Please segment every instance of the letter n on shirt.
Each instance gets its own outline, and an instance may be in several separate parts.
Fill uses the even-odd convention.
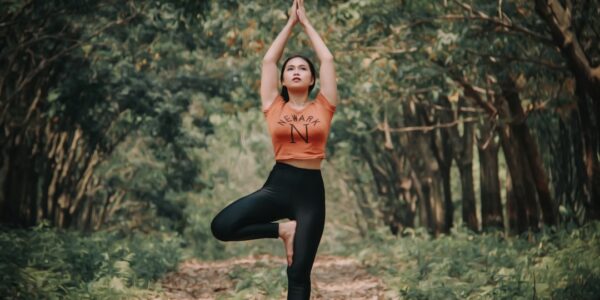
[[[306,143],[309,143],[308,126],[308,124],[304,124],[304,136],[301,132],[294,124],[289,124],[290,126],[290,141],[291,143],[295,143],[294,131],[296,131],[297,135]]]

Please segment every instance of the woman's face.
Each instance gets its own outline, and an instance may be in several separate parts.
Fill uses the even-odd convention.
[[[289,60],[283,70],[283,80],[282,84],[289,90],[299,90],[308,89],[311,84],[312,86],[314,79],[311,73],[309,65],[304,59],[299,57],[296,57]]]

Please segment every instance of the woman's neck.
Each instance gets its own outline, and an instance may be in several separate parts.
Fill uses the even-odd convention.
[[[288,90],[289,102],[299,106],[303,106],[307,101],[308,97],[308,92],[306,91],[300,91],[296,92]]]

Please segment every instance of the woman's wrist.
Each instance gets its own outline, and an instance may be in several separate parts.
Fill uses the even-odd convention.
[[[308,19],[302,22],[299,23],[302,25],[302,26],[305,31],[308,28],[312,27],[312,25]]]
[[[304,32],[307,34],[310,39],[312,39],[314,34],[318,36],[319,34],[310,22],[307,21],[306,23],[302,24]]]
[[[294,21],[290,19],[289,18],[284,27],[286,29],[291,29],[289,30],[293,29],[293,28],[297,23],[297,21]]]

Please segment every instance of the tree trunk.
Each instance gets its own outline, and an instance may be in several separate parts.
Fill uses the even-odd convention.
[[[539,204],[541,208],[544,223],[548,225],[557,225],[557,209],[551,196],[550,193],[547,175],[542,165],[542,160],[537,145],[528,128],[525,122],[526,117],[522,108],[520,99],[514,79],[510,78],[505,78],[501,83],[502,93],[508,104],[511,114],[512,123],[511,128],[515,138],[527,157],[525,168],[529,168],[537,191]]]
[[[444,202],[442,198],[441,185],[440,187],[441,177],[439,171],[439,167],[430,150],[429,142],[427,144],[428,137],[423,133],[415,133],[412,140],[413,148],[411,151],[411,166],[416,173],[416,177],[412,180],[416,182],[415,187],[420,189],[419,197],[421,212],[422,225],[426,225],[433,234],[438,235],[445,231],[444,212]]]
[[[451,181],[451,164],[445,164],[440,167],[440,172],[442,180],[443,199],[444,209],[444,220],[443,233],[449,233],[453,225],[453,220],[454,208],[452,200]]]
[[[578,80],[582,82],[585,90],[596,102],[600,100],[600,66],[592,66],[588,58],[589,57],[585,52],[574,30],[572,5],[570,0],[567,1],[567,7],[564,7],[559,0],[535,0],[536,11],[547,24],[555,45],[559,48],[569,67]]]
[[[384,223],[390,227],[390,230],[394,235],[403,230],[405,226],[401,211],[403,204],[400,202],[401,196],[396,188],[396,182],[400,179],[396,178],[396,172],[392,171],[394,163],[390,157],[394,153],[389,153],[385,151],[378,150],[376,144],[370,152],[365,145],[361,145],[360,150],[362,155],[370,169],[373,175],[378,195],[384,199],[379,208],[384,220]]]
[[[478,145],[479,161],[480,161],[481,203],[482,229],[497,228],[504,228],[501,199],[499,175],[498,154],[499,145],[494,140],[495,133],[492,130],[491,134],[492,136],[486,146]],[[481,132],[490,132],[491,128],[488,124],[482,124]]]
[[[588,98],[581,80],[576,80],[576,94],[578,102],[578,117],[582,146],[582,155],[585,168],[583,171],[585,184],[584,195],[586,211],[586,219],[592,219],[596,220],[600,219],[600,164],[598,160],[599,149],[599,145],[597,137],[597,124],[594,124],[592,116],[593,108],[588,105]]]
[[[512,184],[512,180],[510,176],[510,172],[508,172],[506,178],[506,187],[505,185],[507,202],[506,206],[508,221],[508,228],[512,234],[516,234],[527,231],[527,216],[525,210],[524,203],[518,201],[517,197],[515,195]]]
[[[447,133],[448,141],[451,144],[452,150],[447,152],[453,154],[453,159],[456,161],[460,176],[462,197],[462,219],[465,226],[474,231],[478,231],[479,226],[476,211],[476,202],[475,197],[472,164],[473,156],[474,138],[473,123],[467,122],[462,124],[464,129],[462,136],[459,132],[457,126],[453,126],[444,130]],[[442,120],[447,123],[457,121],[458,111],[452,114],[446,113],[442,114],[445,116]],[[447,108],[451,107],[447,97],[442,97],[443,106]],[[461,97],[458,103],[458,108],[466,106],[466,99]],[[466,117],[470,115],[462,111],[460,115]]]
[[[396,218],[401,222],[398,224],[402,226],[401,231],[407,227],[413,228],[416,214],[416,195],[411,193],[412,181],[406,170],[406,156],[400,153],[396,150],[390,153],[393,164],[394,176],[394,194],[396,198],[395,201],[399,205],[396,211]],[[402,202],[397,200],[402,199]]]
[[[26,170],[25,165],[27,160],[22,158],[23,154],[27,153],[22,145],[15,145],[15,140],[11,140],[8,142],[14,146],[9,147],[8,158],[6,162],[8,165],[7,176],[4,182],[3,190],[5,202],[1,214],[1,222],[8,225],[19,227],[24,226],[23,219],[21,215],[21,206],[28,199],[27,190],[24,186],[26,178],[25,174]]]
[[[452,163],[455,153],[454,153],[452,137],[452,129],[444,128],[443,129],[437,130],[432,134],[432,150],[440,168],[440,173],[442,181],[443,198],[444,204],[444,224],[443,233],[449,233],[453,225],[454,206],[453,205],[451,185],[451,169]],[[440,114],[440,121],[443,123],[450,123],[455,121],[454,115],[450,101],[447,96],[441,96],[439,99],[441,104],[444,109]]]
[[[474,188],[473,171],[472,160],[473,162],[473,143],[474,135],[472,122],[463,124],[464,130],[462,137],[462,149],[460,157],[457,162],[461,179],[462,201],[463,202],[462,211],[463,221],[468,228],[474,231],[478,231],[478,223],[476,211],[476,204]]]
[[[546,23],[555,45],[560,51],[576,80],[577,86],[578,110],[580,114],[581,125],[584,142],[584,150],[587,178],[586,187],[587,191],[586,208],[589,219],[600,219],[600,173],[600,165],[597,158],[600,153],[598,146],[598,139],[600,135],[599,123],[594,124],[592,120],[600,121],[600,66],[592,64],[590,53],[586,53],[583,45],[587,41],[580,41],[575,30],[573,4],[570,0],[564,2],[557,0],[535,0],[535,7],[538,14]],[[590,41],[596,45],[598,41]]]
[[[443,166],[440,165],[438,156],[440,155],[437,144],[444,144],[436,142],[436,131],[426,131],[424,132],[415,132],[408,135],[412,146],[407,146],[413,150],[411,155],[414,168],[418,173],[424,195],[426,197],[426,208],[431,210],[428,214],[431,218],[429,221],[429,228],[436,236],[448,230],[449,226],[446,219],[446,211],[448,198],[443,198],[443,185],[442,170]],[[435,122],[435,118],[431,116],[423,106],[418,106],[414,115],[405,116],[405,120],[409,120],[411,124],[419,126],[425,125],[432,126]],[[441,163],[446,164],[446,158],[443,158]],[[442,149],[442,151],[447,151],[447,149]],[[448,159],[448,165],[451,160]]]
[[[527,159],[518,140],[514,136],[514,131],[510,125],[506,124],[498,128],[502,147],[510,174],[511,184],[510,186],[511,190],[509,216],[512,209],[516,210],[517,219],[517,232],[522,232],[526,231],[528,226],[531,229],[537,229],[539,225],[539,213],[536,200],[537,195]],[[509,120],[509,116],[508,110],[505,106],[505,101],[503,97],[496,97],[496,104],[500,117],[505,120]]]
[[[439,141],[436,138],[437,136],[435,132],[431,133],[431,149],[438,164],[442,190],[442,195],[441,204],[434,203],[434,207],[436,207],[436,215],[440,215],[440,231],[444,233],[449,233],[453,223],[453,215],[454,209],[452,201],[451,179],[452,148],[446,131],[441,129]]]

